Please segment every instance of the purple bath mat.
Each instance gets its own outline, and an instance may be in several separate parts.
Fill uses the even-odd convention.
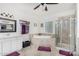
[[[39,46],[38,49],[38,51],[44,51],[51,52],[51,48],[49,47]]]
[[[73,53],[69,52],[70,51],[59,50],[59,54],[61,54],[67,56],[73,56]]]
[[[19,56],[20,54],[16,51],[14,52],[13,52],[5,56]]]

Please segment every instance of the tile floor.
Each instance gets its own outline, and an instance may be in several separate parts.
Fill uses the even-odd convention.
[[[57,49],[52,49],[52,51],[51,52],[41,51],[36,50],[33,46],[28,46],[30,47],[23,48],[23,49],[19,51],[21,57],[22,56],[60,56],[60,54],[59,54]]]
[[[19,51],[21,57],[22,56],[60,56],[59,52],[53,44],[52,44],[51,48],[51,52],[42,51],[38,51],[39,43],[38,45],[39,40],[36,41],[34,38],[33,42],[34,41],[34,45],[32,41],[32,43],[31,46],[24,48]],[[48,42],[51,43],[53,41]],[[41,45],[43,45],[42,43]],[[38,42],[37,43],[37,41],[38,41]]]

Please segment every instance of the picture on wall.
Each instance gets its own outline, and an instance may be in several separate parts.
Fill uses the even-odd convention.
[[[0,32],[16,32],[16,20],[8,19],[4,18],[0,18]]]

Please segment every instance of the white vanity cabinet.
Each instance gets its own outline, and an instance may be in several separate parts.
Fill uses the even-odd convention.
[[[22,49],[22,42],[21,38],[17,37],[12,38],[14,37],[10,38],[4,38],[0,40],[0,55],[6,55],[12,52],[17,51],[21,49]]]
[[[22,42],[25,41],[29,40],[30,39],[25,36],[21,37],[23,36],[16,36],[14,37],[8,37],[0,38],[0,55],[6,55],[15,51],[18,51],[22,49]]]

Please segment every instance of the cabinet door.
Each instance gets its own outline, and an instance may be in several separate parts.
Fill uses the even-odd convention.
[[[12,52],[16,51],[16,45],[15,41],[16,43],[16,38],[12,38],[11,43],[11,47],[12,51],[11,49]]]
[[[22,41],[21,40],[17,40],[16,43],[17,50],[23,49],[22,48]]]
[[[6,38],[6,40],[2,42],[3,46],[3,55],[7,55],[7,54],[11,53],[11,40],[7,40]]]
[[[21,49],[22,48],[22,44],[21,40],[17,39],[16,40],[12,40],[12,49],[13,51],[17,51]]]

